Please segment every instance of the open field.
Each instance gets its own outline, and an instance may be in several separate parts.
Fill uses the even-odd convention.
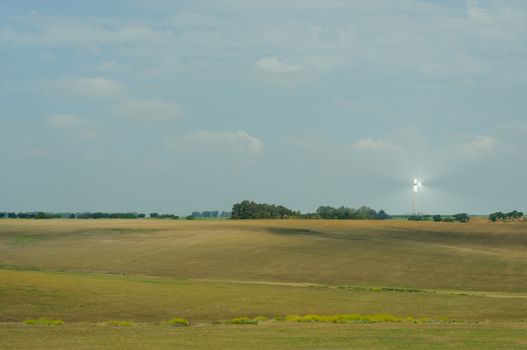
[[[499,291],[527,291],[527,222],[488,224],[484,219],[468,224],[394,221],[296,221],[219,221],[103,220],[99,221],[81,220],[0,220],[0,264],[21,267],[67,271],[103,272],[123,274],[136,274],[196,279],[217,279],[357,285]]]
[[[196,349],[349,349],[374,350],[412,349],[449,350],[459,349],[468,350],[521,350],[527,346],[527,325],[461,325],[453,326],[431,325],[414,325],[402,326],[398,324],[341,325],[313,324],[277,324],[250,326],[224,325],[215,325],[180,328],[157,327],[149,325],[141,325],[125,328],[115,328],[92,325],[75,324],[58,327],[40,327],[14,324],[0,326],[0,347],[12,349]]]
[[[5,220],[0,220],[0,348],[108,348],[110,341],[117,348],[171,348],[176,346],[202,348],[289,348],[436,349],[521,349],[527,345],[527,222],[491,223],[479,219],[468,224],[392,221],[324,221],[320,220],[246,221],[100,220]],[[355,324],[298,323],[272,320],[276,317],[311,314],[330,315],[351,313],[370,314],[388,313],[401,317],[430,318],[449,322],[429,324],[397,323]],[[241,316],[264,316],[270,319],[257,325],[228,325],[215,323]],[[22,320],[42,317],[65,320],[64,326],[23,325]],[[192,327],[177,328],[163,327],[158,323],[176,316],[186,317]],[[133,323],[132,327],[116,328],[99,325],[107,320],[125,320]]]

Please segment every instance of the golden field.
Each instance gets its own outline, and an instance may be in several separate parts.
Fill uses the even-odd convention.
[[[160,348],[188,344],[207,348],[206,340],[199,338],[202,331],[213,335],[209,340],[219,348],[309,348],[310,343],[326,348],[347,348],[343,339],[356,337],[357,348],[400,349],[424,344],[432,348],[438,339],[460,341],[465,337],[473,349],[498,348],[499,344],[508,344],[507,350],[527,345],[527,222],[491,223],[478,218],[469,224],[395,221],[258,220],[242,221],[124,220],[0,220],[0,333],[4,348],[31,347],[31,340],[64,337],[64,343],[86,340],[85,348],[119,336],[119,331],[143,339],[143,348],[152,344],[147,341],[167,341]],[[310,314],[331,315],[352,313],[369,314],[389,313],[397,316],[449,320],[441,324],[303,324],[273,321],[275,317]],[[239,316],[264,316],[270,320],[256,325],[213,324]],[[175,330],[159,327],[158,323],[175,316],[187,317],[192,326]],[[22,325],[23,320],[41,317],[63,319],[64,326]],[[128,320],[134,325],[124,330],[96,325],[108,320]],[[374,341],[375,334],[393,334],[392,342]],[[114,348],[130,348],[130,344],[116,342]],[[181,335],[180,344],[171,338],[173,331]],[[92,344],[85,329],[93,330]],[[407,341],[414,336],[423,341]]]

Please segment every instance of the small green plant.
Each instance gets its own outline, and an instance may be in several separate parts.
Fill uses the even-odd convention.
[[[302,316],[296,315],[289,315],[285,317],[285,320],[288,321],[293,321],[300,322],[302,318]]]
[[[370,315],[354,314],[323,315],[312,314],[302,316],[298,315],[290,315],[285,318],[286,321],[295,322],[315,322],[338,323],[368,323],[391,322],[425,323],[442,322],[447,322],[445,318],[436,320],[429,318],[424,318],[416,319],[412,317],[399,317],[389,314],[374,314]]]
[[[267,319],[267,317],[263,316],[258,316],[253,319],[259,322],[266,321]]]
[[[45,318],[42,318],[38,319],[29,319],[24,321],[25,324],[34,325],[63,325],[64,323],[64,321],[59,319],[54,320],[52,319]]]
[[[12,242],[12,244],[28,244],[33,242],[33,238],[32,237],[28,237],[20,236],[18,237],[16,237]]]
[[[249,324],[258,324],[259,321],[255,319],[251,319],[247,317],[239,317],[230,320],[229,323],[234,324],[244,324],[242,325]]]
[[[167,324],[171,326],[189,326],[189,321],[183,318],[177,317],[166,321],[166,325]]]

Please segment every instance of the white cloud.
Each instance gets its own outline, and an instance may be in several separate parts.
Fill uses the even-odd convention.
[[[279,58],[270,56],[261,58],[255,62],[254,78],[258,81],[268,84],[283,87],[288,87],[295,86],[303,82],[311,80],[319,75],[319,72],[311,65],[287,63],[280,59]]]
[[[262,154],[264,146],[262,142],[257,138],[244,131],[225,131],[217,132],[201,130],[182,137],[179,137],[168,140],[166,144],[169,149],[175,152],[196,152],[219,153],[243,155],[253,155]]]
[[[116,111],[118,115],[131,118],[151,120],[152,119],[170,119],[179,118],[182,114],[183,111],[180,105],[174,102],[167,101],[157,98],[149,98],[145,99],[125,99],[117,106]]]
[[[398,148],[397,146],[382,140],[378,139],[368,138],[360,139],[356,141],[352,144],[352,148],[362,151],[372,151],[379,152],[377,151],[397,150]]]
[[[477,135],[479,136],[474,136],[471,140],[461,145],[461,149],[464,155],[468,157],[478,157],[486,155],[492,152],[495,148],[497,143],[495,139],[491,137],[487,136],[483,136]]]
[[[275,73],[282,73],[295,72],[303,69],[303,65],[285,63],[279,59],[275,57],[266,57],[259,59],[256,63],[256,65],[259,69]]]
[[[498,75],[507,62],[515,62],[519,72],[523,62],[516,54],[523,45],[527,16],[524,5],[493,1],[467,1],[465,6],[451,6],[428,1],[380,0],[375,2],[325,1],[322,7],[319,1],[302,1],[302,7],[295,1],[250,4],[240,1],[227,0],[187,6],[184,11],[171,1],[162,14],[167,15],[162,19],[140,21],[125,19],[48,16],[31,16],[12,18],[8,20],[32,26],[16,25],[0,29],[0,43],[19,46],[72,47],[80,48],[101,47],[103,55],[108,48],[122,62],[140,57],[143,70],[158,66],[164,57],[170,57],[171,65],[159,68],[170,72],[181,57],[193,57],[198,59],[184,61],[184,65],[192,65],[204,58],[210,61],[217,59],[255,57],[247,53],[264,52],[268,55],[255,62],[258,69],[266,72],[287,73],[306,70],[322,73],[355,64],[374,69],[377,73],[384,70],[392,72],[394,68],[415,70],[425,76],[446,77],[494,72]],[[500,49],[510,50],[508,55],[496,56]],[[277,57],[291,58],[296,63],[289,63]]]
[[[104,61],[100,63],[94,67],[95,70],[108,72],[111,71],[120,71],[124,69],[126,67],[115,60],[107,60],[109,61]]]
[[[127,25],[121,25],[121,28],[114,30],[108,29],[101,23],[85,21],[79,23],[78,18],[75,22],[70,18],[62,18],[46,17],[42,16],[39,21],[35,21],[35,24],[40,25],[40,30],[35,32],[31,31],[22,32],[7,28],[0,29],[0,42],[19,45],[63,46],[78,47],[89,45],[108,45],[119,44],[140,43],[144,42],[155,43],[166,42],[174,34],[169,31],[157,31],[149,26]]]
[[[126,85],[120,82],[100,77],[96,77],[94,78],[68,78],[56,80],[47,83],[53,92],[66,95],[75,95],[87,97],[106,98],[118,96],[124,94],[126,90]]]
[[[48,118],[48,123],[50,127],[61,130],[69,136],[75,137],[79,137],[85,139],[95,139],[100,137],[100,128],[98,124],[80,117],[70,114],[54,114]]]

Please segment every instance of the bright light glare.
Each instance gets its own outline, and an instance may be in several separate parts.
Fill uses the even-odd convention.
[[[422,185],[421,181],[416,178],[414,178],[413,183],[413,192],[417,193],[420,187],[422,187]]]

